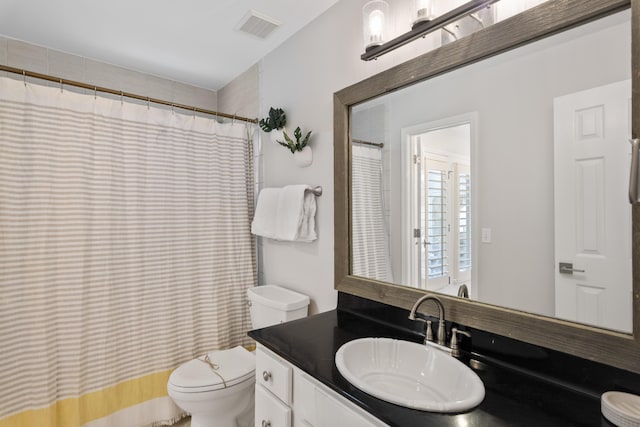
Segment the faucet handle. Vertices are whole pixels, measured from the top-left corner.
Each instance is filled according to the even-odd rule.
[[[431,320],[427,320],[426,322],[425,339],[425,343],[428,341],[434,341],[434,339],[432,327],[432,322]]]
[[[460,357],[460,350],[458,340],[458,334],[460,334],[468,337],[471,338],[471,334],[469,332],[460,330],[454,327],[451,331],[452,332],[451,341],[451,356],[456,357],[456,358]]]
[[[432,327],[432,322],[433,321],[416,316],[412,313],[408,316],[409,320],[418,321],[426,324],[425,335],[425,343],[428,341],[434,341],[434,339]]]

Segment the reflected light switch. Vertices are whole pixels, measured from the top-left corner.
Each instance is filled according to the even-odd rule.
[[[481,231],[481,242],[484,243],[491,243],[491,228],[482,228]]]

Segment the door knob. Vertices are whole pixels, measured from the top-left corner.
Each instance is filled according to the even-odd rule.
[[[585,270],[581,269],[574,269],[572,263],[566,263],[560,262],[559,265],[559,273],[564,274],[573,274],[574,272],[579,273],[585,273]]]

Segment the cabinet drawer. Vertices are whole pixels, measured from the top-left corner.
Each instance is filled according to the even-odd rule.
[[[255,389],[255,427],[291,427],[291,409],[274,396],[261,385],[257,385]]]
[[[292,383],[292,367],[284,362],[277,356],[262,347],[258,347],[256,351],[256,384],[260,384],[270,391],[287,405],[291,405]]]

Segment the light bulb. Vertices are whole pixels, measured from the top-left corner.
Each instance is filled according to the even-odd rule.
[[[384,21],[385,17],[383,12],[379,8],[370,13],[369,18],[369,23],[370,43],[381,43],[383,39]]]
[[[381,45],[385,42],[386,20],[388,17],[388,3],[383,0],[372,0],[365,4],[363,8],[363,30],[365,50]]]

